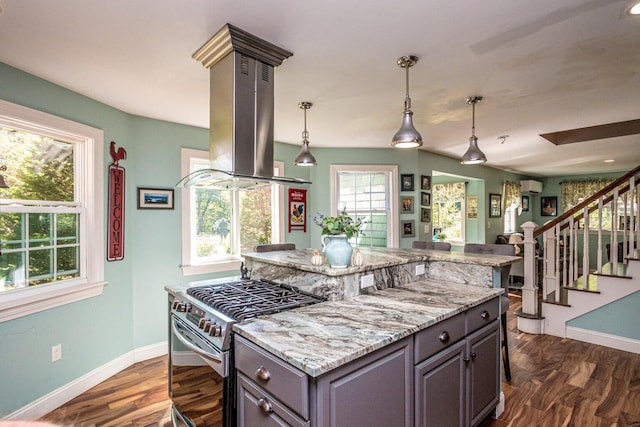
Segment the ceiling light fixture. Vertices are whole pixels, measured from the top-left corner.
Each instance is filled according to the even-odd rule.
[[[416,130],[412,122],[412,117],[413,113],[411,109],[411,100],[409,94],[409,68],[413,66],[419,58],[415,56],[402,56],[397,61],[397,65],[406,70],[406,96],[404,104],[403,120],[400,128],[393,138],[391,144],[393,147],[400,148],[413,148],[422,146],[423,143],[421,134]]]
[[[631,4],[629,8],[627,10],[627,14],[630,15],[635,16],[640,15],[640,1],[636,1],[636,2]]]
[[[485,155],[479,148],[477,144],[477,138],[475,135],[475,104],[481,101],[484,98],[481,96],[474,96],[466,98],[466,102],[472,105],[472,136],[469,138],[470,144],[469,148],[463,157],[461,163],[466,165],[471,164],[479,164],[486,163],[487,160]]]
[[[298,166],[314,166],[318,164],[316,160],[309,150],[309,146],[307,126],[306,117],[306,112],[313,104],[310,102],[300,102],[298,105],[299,108],[303,109],[304,113],[304,130],[302,134],[302,147],[300,152],[293,163]]]

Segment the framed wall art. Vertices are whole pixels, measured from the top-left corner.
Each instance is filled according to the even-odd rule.
[[[401,191],[414,191],[414,175],[412,174],[401,174]]]
[[[431,209],[427,208],[421,208],[421,222],[426,223],[430,223],[431,221]]]
[[[529,204],[530,200],[529,196],[527,196],[523,195],[522,197],[521,204],[523,213],[524,212],[529,211]]]
[[[501,217],[501,195],[499,194],[495,194],[491,193],[489,196],[489,217]]]
[[[423,175],[421,175],[421,190],[431,190],[431,176]]]
[[[401,221],[402,233],[402,237],[415,237],[414,220],[408,220],[406,221]]]
[[[174,190],[169,188],[165,189],[161,188],[146,188],[138,187],[138,209],[174,209]]]
[[[412,196],[402,196],[401,199],[401,213],[404,214],[410,214],[414,213],[414,197]]]
[[[421,205],[424,206],[431,206],[431,193],[429,193],[421,192]]]
[[[557,216],[557,197],[553,196],[554,197],[541,197],[541,216]]]

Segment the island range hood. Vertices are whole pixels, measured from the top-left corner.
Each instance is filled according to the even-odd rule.
[[[230,24],[227,24],[194,54],[193,58],[210,70],[210,167],[190,173],[178,182],[177,187],[201,187],[217,189],[249,189],[272,184],[311,184],[304,179],[273,176],[274,130],[274,70],[292,53],[248,33]]]

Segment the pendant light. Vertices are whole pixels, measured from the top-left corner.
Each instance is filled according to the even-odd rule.
[[[461,163],[466,165],[469,164],[479,164],[486,163],[487,160],[485,155],[479,148],[477,142],[477,138],[475,135],[475,104],[481,101],[484,98],[481,96],[474,96],[466,98],[466,102],[472,105],[472,135],[469,139],[470,143],[469,148],[463,157]]]
[[[299,108],[303,109],[304,113],[304,130],[302,134],[302,145],[301,150],[294,162],[295,165],[300,166],[313,166],[317,165],[317,162],[313,155],[310,153],[309,148],[308,134],[306,120],[306,112],[313,104],[310,102],[300,102],[298,105]]]
[[[397,61],[397,65],[406,70],[406,96],[404,105],[403,120],[400,128],[393,138],[391,144],[393,147],[400,148],[413,148],[423,146],[422,137],[418,131],[414,127],[412,120],[411,100],[409,94],[409,68],[413,66],[419,58],[415,56],[402,56]]]

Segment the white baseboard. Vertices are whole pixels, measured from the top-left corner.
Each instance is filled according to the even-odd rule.
[[[566,326],[566,337],[581,341],[612,348],[633,353],[640,354],[640,340],[623,337],[575,327],[571,326]]]
[[[66,384],[10,414],[2,419],[9,420],[35,420],[45,415],[107,379],[127,368],[135,363],[167,354],[168,345],[166,341],[135,349],[105,364]]]

